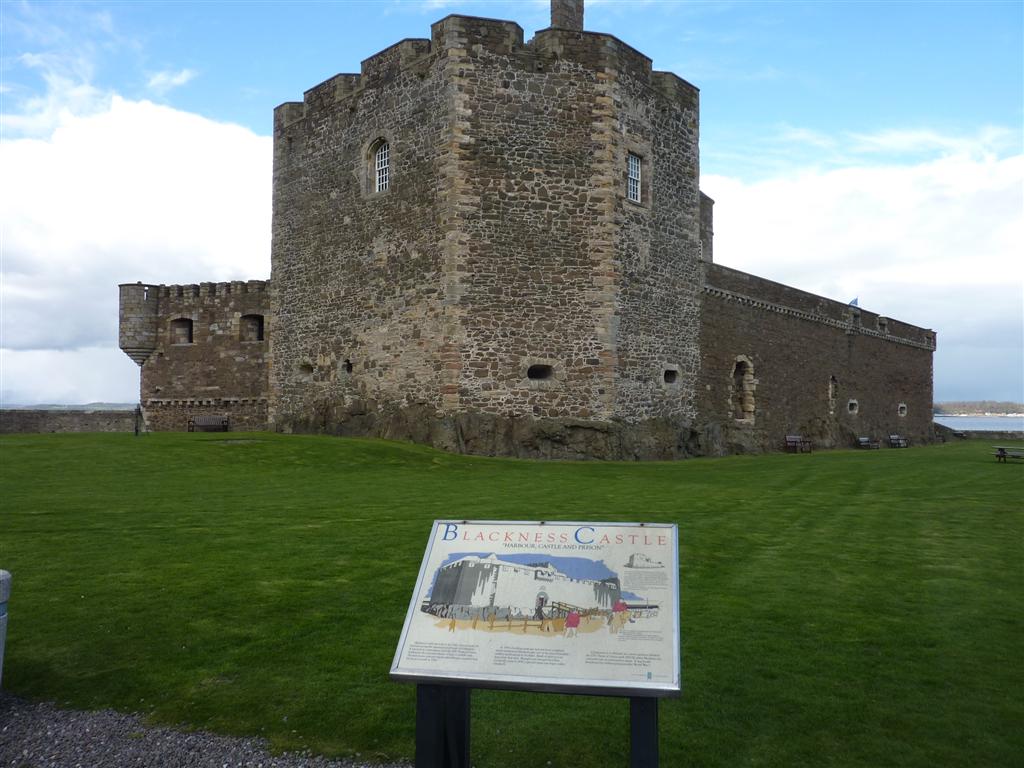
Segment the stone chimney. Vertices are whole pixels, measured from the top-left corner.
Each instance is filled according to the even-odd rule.
[[[583,32],[584,0],[551,0],[551,27]]]

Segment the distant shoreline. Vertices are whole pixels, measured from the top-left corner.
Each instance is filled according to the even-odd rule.
[[[957,412],[953,413],[941,412],[934,412],[933,417],[948,417],[952,418],[969,417],[979,418],[981,417],[1004,418],[1020,418],[1024,417],[1024,412],[1010,412],[1006,413],[996,412]]]
[[[100,402],[96,403],[76,404],[0,404],[0,410],[64,411],[100,411],[133,410],[137,407],[138,403],[111,403]]]

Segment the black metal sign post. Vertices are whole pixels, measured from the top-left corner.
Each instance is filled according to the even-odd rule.
[[[630,697],[630,732],[631,754],[630,768],[658,768],[659,764],[658,715],[658,699],[649,697]]]
[[[419,683],[417,688],[416,737],[415,762],[416,768],[470,768],[470,687]],[[630,697],[630,768],[659,768],[658,699],[651,697]]]
[[[470,768],[470,687],[419,683],[417,688],[416,736],[415,765],[419,768]]]

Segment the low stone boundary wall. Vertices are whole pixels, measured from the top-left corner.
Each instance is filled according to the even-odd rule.
[[[936,436],[945,442],[951,442],[961,439],[973,439],[995,441],[1018,440],[1024,440],[1024,431],[1005,430],[1001,431],[963,430],[957,430],[934,421],[933,425]]]
[[[990,440],[994,441],[999,440],[1024,440],[1024,431],[988,431],[968,430],[963,432],[967,439],[971,439]]]
[[[134,432],[135,414],[133,410],[78,411],[68,410],[26,410],[4,409],[0,411],[0,433],[61,433],[84,432]]]

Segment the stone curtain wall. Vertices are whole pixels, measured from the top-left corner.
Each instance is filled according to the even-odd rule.
[[[29,410],[1,409],[0,414],[0,433],[54,433],[77,432],[134,432],[135,415],[133,410],[88,411],[54,410]]]
[[[851,447],[859,435],[885,440],[890,433],[898,433],[918,444],[932,440],[932,357],[935,345],[934,332],[881,317],[884,332],[879,330],[880,316],[719,265],[707,264],[702,321],[702,367],[699,385],[703,453],[782,450],[786,434],[799,434],[812,439],[816,447]],[[755,411],[753,420],[737,421],[734,416],[734,369],[740,356],[753,366]],[[857,400],[857,413],[849,411],[849,400]],[[835,387],[830,404],[830,378],[835,376]],[[899,404],[906,405],[906,416],[899,416]]]
[[[330,429],[367,408],[417,406],[440,408],[443,387],[451,377],[453,325],[446,300],[457,267],[453,255],[459,244],[454,225],[453,135],[449,118],[451,61],[426,40],[405,40],[363,62],[361,74],[341,74],[306,92],[303,102],[284,104],[275,111],[274,144],[273,283],[279,310],[275,329],[271,417],[281,430]],[[388,191],[374,192],[371,168],[374,141],[389,142],[391,170]]]
[[[196,416],[210,416],[227,417],[229,421],[229,431],[234,432],[261,431],[267,429],[267,398],[257,398],[221,399],[152,399],[144,408],[146,428],[153,431],[187,431],[189,418]]]

